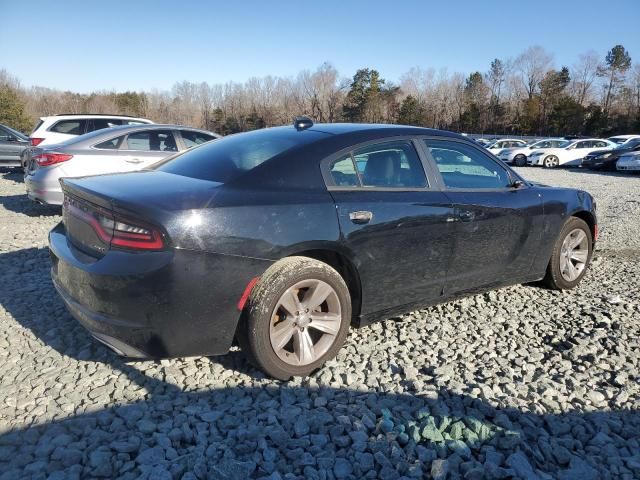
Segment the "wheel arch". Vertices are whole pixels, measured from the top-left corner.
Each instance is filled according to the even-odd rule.
[[[590,212],[586,210],[577,210],[570,215],[570,216],[578,218],[586,222],[591,232],[592,236],[592,241],[595,242],[597,235],[597,225],[595,216]]]
[[[354,320],[360,316],[362,303],[362,287],[359,272],[354,262],[346,254],[335,249],[325,247],[305,249],[289,253],[287,256],[303,256],[317,260],[327,264],[333,268],[341,275],[347,286],[351,297],[352,307],[352,316]]]

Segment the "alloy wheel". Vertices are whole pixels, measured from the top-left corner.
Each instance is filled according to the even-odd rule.
[[[565,238],[562,244],[560,255],[560,272],[563,278],[569,282],[573,282],[581,275],[585,268],[588,260],[589,250],[587,234],[581,229],[578,228],[571,231]]]
[[[558,166],[559,165],[559,161],[558,157],[554,155],[549,155],[551,156],[546,157],[544,161],[546,167],[549,168],[554,168]]]
[[[340,330],[342,322],[341,305],[336,291],[327,283],[321,280],[313,279],[306,279],[295,284],[286,290],[277,303],[271,318],[269,334],[271,345],[275,353],[281,360],[290,365],[301,366],[311,364],[325,354],[333,344]]]

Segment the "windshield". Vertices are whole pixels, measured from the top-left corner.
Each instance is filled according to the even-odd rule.
[[[255,168],[266,161],[292,148],[313,142],[329,134],[310,130],[300,132],[291,127],[282,127],[259,130],[228,136],[192,149],[186,152],[155,164],[152,169],[189,177],[223,183],[228,182],[246,172]]]
[[[630,149],[640,145],[640,139],[635,139],[631,140],[625,144],[620,144],[615,147],[615,149],[619,149],[621,150],[626,149]]]

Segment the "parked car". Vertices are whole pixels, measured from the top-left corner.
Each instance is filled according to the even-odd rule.
[[[21,166],[20,157],[22,153],[29,145],[29,138],[20,132],[0,123],[0,166],[9,167]]]
[[[527,142],[523,140],[517,139],[497,139],[485,147],[494,154],[506,148],[521,148],[527,146]]]
[[[568,140],[566,145],[562,145],[558,147],[539,149],[532,152],[527,158],[527,164],[536,166],[541,165],[547,168],[555,168],[561,166],[580,166],[583,158],[590,153],[614,148],[617,145],[608,140],[600,139],[580,139],[578,140]]]
[[[515,165],[521,167],[527,165],[527,157],[531,152],[533,150],[541,148],[551,148],[560,147],[566,143],[566,140],[562,139],[544,139],[523,147],[516,147],[506,148],[496,153],[496,156],[506,163]]]
[[[619,157],[616,165],[616,169],[620,171],[640,171],[640,152],[629,152]]]
[[[640,138],[636,138],[620,144],[616,148],[591,153],[584,156],[581,166],[595,170],[616,170],[616,165],[619,158],[624,154],[640,151]]]
[[[636,140],[640,140],[640,135],[617,135],[619,136],[609,137],[608,140],[613,142],[617,144],[618,145],[624,145],[631,141]]]
[[[25,184],[29,198],[42,203],[53,205],[62,205],[63,196],[59,181],[63,177],[72,177],[138,170],[142,169],[166,157],[220,137],[216,133],[177,125],[134,125],[104,129],[73,138],[60,144],[41,147],[32,147],[24,153],[25,173]]]
[[[63,221],[49,233],[53,282],[70,312],[100,341],[126,357],[154,358],[225,354],[235,337],[251,361],[276,379],[309,374],[337,354],[352,323],[365,324],[471,292],[543,279],[554,289],[574,288],[586,274],[597,231],[594,199],[584,191],[531,184],[471,140],[450,132],[395,125],[337,124],[314,125],[309,118],[297,118],[294,126],[263,129],[222,138],[161,162],[144,171],[61,180],[64,193]]]
[[[477,138],[473,140],[482,146],[485,147],[491,143],[492,143],[492,140],[490,140],[482,138]]]
[[[123,125],[131,125],[152,124],[152,120],[121,115],[93,114],[62,114],[54,116],[41,117],[30,136],[32,146],[41,146],[60,143],[78,136],[98,130]]]

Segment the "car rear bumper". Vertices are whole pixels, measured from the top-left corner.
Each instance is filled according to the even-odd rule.
[[[136,358],[161,358],[225,354],[231,346],[240,314],[236,305],[249,281],[263,272],[271,262],[260,260],[181,250],[133,253],[111,249],[100,259],[85,255],[68,242],[63,225],[59,224],[50,232],[49,239],[52,265],[51,272],[53,282],[70,313],[97,339],[121,355]]]
[[[35,176],[26,174],[24,179],[28,197],[35,201],[51,205],[62,205],[64,198],[61,187],[56,177],[55,182],[51,181],[43,180],[38,180]]]

